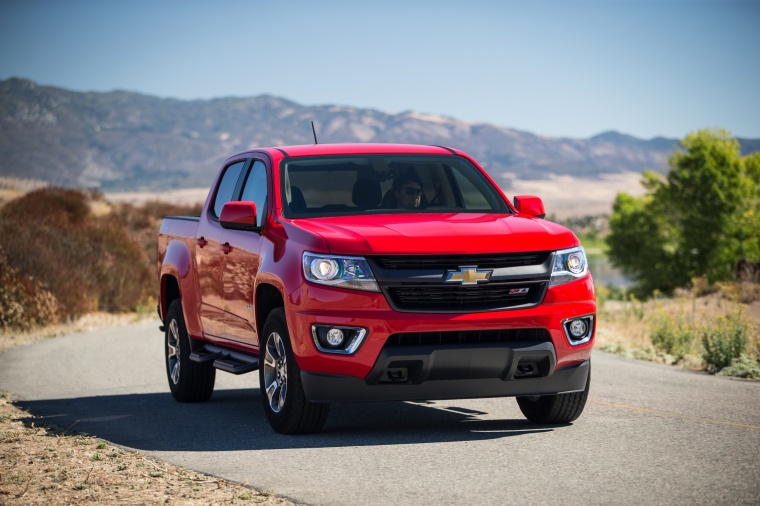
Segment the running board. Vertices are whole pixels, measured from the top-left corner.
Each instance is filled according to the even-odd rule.
[[[191,361],[200,363],[204,363],[215,360],[223,356],[223,351],[211,351],[207,349],[207,346],[205,346],[191,353],[189,357]]]
[[[199,363],[205,363],[212,362],[213,367],[223,371],[238,375],[254,371],[259,368],[259,359],[254,356],[208,344],[188,355],[190,360]]]

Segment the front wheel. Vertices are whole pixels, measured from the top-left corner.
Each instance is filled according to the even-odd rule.
[[[186,327],[180,299],[175,299],[169,307],[165,324],[165,350],[166,368],[169,385],[173,397],[180,402],[201,402],[209,400],[213,392],[215,381],[215,370],[211,364],[203,364],[194,362],[189,359],[190,351],[190,339]]]
[[[556,424],[569,423],[577,419],[583,411],[587,400],[590,384],[590,364],[589,371],[585,388],[582,392],[578,392],[563,394],[539,396],[528,396],[516,398],[519,407],[525,417],[531,422],[545,424]]]
[[[272,311],[266,320],[263,331],[264,344],[260,351],[264,362],[259,369],[259,379],[262,405],[270,425],[276,432],[284,434],[298,434],[318,432],[323,427],[329,412],[329,404],[309,402],[305,397],[300,378],[300,371],[293,354],[283,308],[277,308]]]

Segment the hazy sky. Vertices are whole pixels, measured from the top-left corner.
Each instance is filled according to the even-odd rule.
[[[760,0],[621,0],[427,1],[280,1],[0,0],[0,79],[16,76],[79,91],[107,91],[118,89],[184,99],[270,94],[308,105],[336,104],[376,109],[391,113],[413,110],[555,136],[586,137],[611,129],[648,139],[655,136],[680,137],[697,128],[722,127],[741,137],[760,138]]]

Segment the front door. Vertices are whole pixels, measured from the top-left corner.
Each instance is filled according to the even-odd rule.
[[[255,347],[259,345],[255,322],[255,283],[261,262],[260,250],[263,239],[260,231],[225,230],[222,237],[222,244],[229,245],[229,252],[226,256],[222,281],[222,291],[224,299],[224,309],[226,316],[225,325],[226,337]],[[266,167],[262,161],[255,160],[250,169],[242,189],[240,200],[255,202],[257,212],[257,226],[262,230],[267,216],[268,190]]]
[[[212,203],[206,215],[201,217],[196,237],[195,253],[201,304],[200,311],[204,335],[219,337],[224,337],[224,324],[223,297],[221,291],[221,282],[224,265],[224,255],[221,248],[221,239],[224,231],[218,222],[218,217],[224,204],[232,199],[235,194],[245,161],[241,161],[232,164],[225,169],[220,180]]]

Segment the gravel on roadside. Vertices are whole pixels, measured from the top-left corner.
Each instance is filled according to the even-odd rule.
[[[103,440],[88,435],[72,434],[65,430],[48,424],[14,405],[10,393],[0,393],[0,505],[40,505],[51,506],[88,503],[95,504],[233,504],[290,505],[295,503],[266,492],[155,460],[142,453],[129,451]]]

